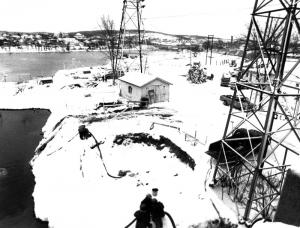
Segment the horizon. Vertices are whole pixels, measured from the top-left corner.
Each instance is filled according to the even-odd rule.
[[[206,38],[207,36],[208,35],[196,34],[175,34],[158,31],[148,30],[145,29],[145,32],[151,33],[151,32],[165,35],[176,36],[196,36]],[[25,31],[16,31],[0,30],[0,33],[22,33],[26,34],[43,33],[57,34],[55,32],[41,31],[35,31],[33,32],[29,31],[23,32]],[[64,33],[68,34],[73,33],[80,33],[91,32],[104,31],[100,29],[97,30],[82,30],[66,32],[62,31],[59,33]],[[229,38],[218,37],[216,36],[213,38],[218,39],[227,39]],[[236,38],[241,38],[237,36]],[[120,30],[116,30],[114,31],[118,31]]]
[[[146,0],[142,3],[145,4],[142,15],[145,30],[178,35],[195,35],[206,36],[209,34],[213,34],[217,37],[227,38],[228,39],[232,36],[239,36],[247,31],[247,26],[250,21],[250,15],[255,0],[246,0],[242,1],[236,0],[229,0],[225,2],[218,0],[209,1],[201,0],[186,0],[184,4],[180,1],[166,0],[162,2],[158,0]],[[63,1],[55,0],[43,2],[43,6],[38,0],[29,0],[25,2],[16,0],[6,1],[2,3],[2,12],[0,15],[0,30],[11,32],[26,32],[30,33],[41,32],[57,33],[62,32],[67,33],[81,31],[92,31],[99,30],[98,24],[102,15],[108,15],[115,23],[116,30],[118,30],[123,5],[122,0],[103,1],[95,0],[76,1],[66,0]]]

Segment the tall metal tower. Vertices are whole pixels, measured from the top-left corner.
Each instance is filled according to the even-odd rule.
[[[130,51],[134,52],[134,51],[138,52],[139,58],[139,64],[140,72],[143,73],[142,45],[144,37],[144,29],[140,30],[143,26],[142,16],[142,9],[146,6],[142,4],[145,0],[123,0],[123,4],[121,21],[119,33],[118,45],[116,62],[116,66],[124,54],[124,50]],[[137,40],[136,37],[136,32],[137,34]]]
[[[222,140],[215,143],[218,152],[212,186],[221,183],[228,191],[233,200],[244,208],[241,222],[251,223],[256,219],[260,217],[272,219],[275,213],[286,171],[295,160],[299,160],[300,136],[299,126],[300,118],[299,110],[300,104],[300,75],[296,72],[300,59],[292,57],[292,37],[299,36],[300,32],[300,27],[298,15],[300,10],[297,6],[300,0],[255,0],[255,1],[238,76],[234,88],[233,98],[230,107]],[[234,99],[240,103],[240,109],[234,109]],[[234,123],[232,129],[229,123]]]

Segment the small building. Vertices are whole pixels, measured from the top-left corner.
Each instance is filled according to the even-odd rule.
[[[149,103],[153,103],[169,101],[169,86],[173,84],[159,77],[154,76],[137,72],[127,72],[123,77],[119,78],[120,84],[120,90],[121,96],[131,101],[141,101],[142,98],[149,98]]]
[[[45,77],[38,79],[38,83],[39,85],[52,84],[53,82],[53,78],[51,77]]]
[[[74,38],[75,38],[79,40],[85,39],[85,36],[84,35],[80,33],[76,33],[74,36]]]

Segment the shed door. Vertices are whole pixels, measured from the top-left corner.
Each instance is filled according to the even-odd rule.
[[[149,98],[150,103],[162,102],[166,101],[166,86],[164,85],[153,85],[149,88],[148,92]]]
[[[150,103],[151,104],[156,102],[155,99],[156,101],[155,90],[153,89],[152,89],[148,90],[149,101]]]
[[[157,91],[156,90],[157,98],[157,102],[163,102],[167,100],[166,93],[166,86],[164,85],[160,85],[156,87]]]

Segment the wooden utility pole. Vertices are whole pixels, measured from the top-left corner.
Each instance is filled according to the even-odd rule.
[[[205,63],[207,66],[207,58],[211,58],[210,59],[210,66],[211,64],[212,55],[213,43],[214,35],[208,35],[207,38],[206,53],[206,58]],[[208,57],[208,53],[210,49],[210,56]]]

